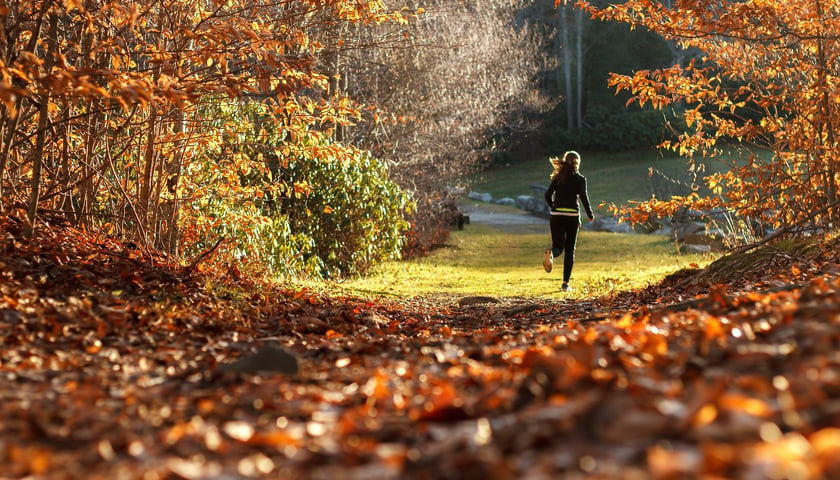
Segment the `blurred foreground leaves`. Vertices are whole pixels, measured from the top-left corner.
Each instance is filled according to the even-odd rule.
[[[326,297],[204,276],[116,242],[57,227],[44,228],[34,240],[24,240],[20,221],[3,217],[0,250],[0,478],[81,478],[482,478],[774,478],[840,478],[840,248],[832,240],[806,253],[772,255],[760,269],[728,265],[730,275],[683,271],[658,285],[608,298],[550,302],[510,299],[495,304],[444,304],[413,299],[400,303]]]

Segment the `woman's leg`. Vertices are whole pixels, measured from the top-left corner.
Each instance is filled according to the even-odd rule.
[[[574,262],[574,257],[576,245],[576,241],[580,224],[579,218],[575,217],[563,217],[563,234],[564,240],[563,249],[565,252],[564,260],[563,283],[568,283],[570,279]]]
[[[563,222],[564,217],[556,215],[550,215],[550,229],[552,248],[552,255],[556,258],[560,256],[563,251],[566,240],[566,227]]]

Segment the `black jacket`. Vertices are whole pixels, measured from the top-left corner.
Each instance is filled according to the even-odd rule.
[[[578,198],[580,199],[589,218],[594,217],[588,196],[585,177],[578,173],[576,173],[568,179],[564,181],[559,174],[552,178],[551,184],[545,194],[545,200],[553,212],[578,213]]]

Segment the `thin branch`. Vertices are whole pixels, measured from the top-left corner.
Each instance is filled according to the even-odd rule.
[[[758,247],[778,238],[788,233],[792,230],[803,225],[812,219],[812,217],[823,213],[840,204],[840,199],[837,199],[819,210],[811,213],[811,217],[807,217],[793,224],[789,225],[770,235],[756,242],[735,248],[729,251],[729,254],[736,254],[743,253]]]
[[[206,250],[193,259],[190,263],[184,270],[188,272],[192,272],[198,265],[201,262],[213,253],[223,242],[227,238],[223,236],[219,238],[215,244],[210,248]]]

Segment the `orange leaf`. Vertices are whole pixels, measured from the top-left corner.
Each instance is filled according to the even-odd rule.
[[[731,393],[721,395],[718,400],[718,404],[721,408],[729,410],[739,410],[756,417],[769,417],[773,412],[773,408],[764,401],[759,399],[748,397],[744,395]]]

